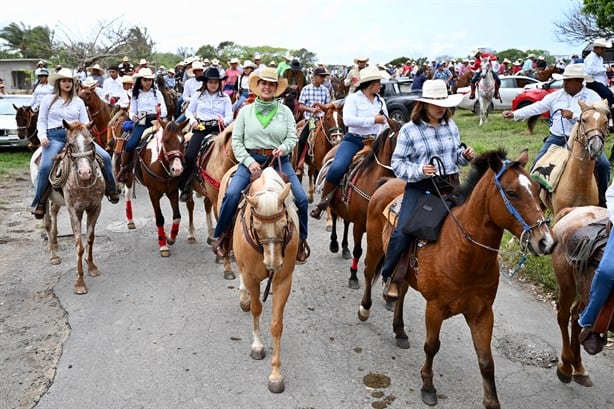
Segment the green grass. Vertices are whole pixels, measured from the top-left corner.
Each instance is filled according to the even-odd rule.
[[[29,151],[6,150],[8,151],[0,151],[0,175],[4,175],[11,171],[18,170],[20,171],[28,169],[30,159],[33,153]]]

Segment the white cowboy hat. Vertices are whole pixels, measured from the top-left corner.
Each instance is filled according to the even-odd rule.
[[[244,70],[246,68],[251,68],[253,69],[257,68],[257,65],[250,60],[249,59],[244,61],[243,66]]]
[[[230,59],[229,64],[239,64],[239,62],[240,62],[238,58],[235,57]]]
[[[252,93],[258,95],[258,91],[257,86],[259,80],[264,80],[269,82],[273,82],[277,83],[277,88],[275,93],[275,97],[280,96],[286,89],[288,85],[287,79],[283,78],[279,79],[275,68],[271,67],[265,67],[259,72],[252,72],[249,77],[249,88]]]
[[[284,58],[285,60],[290,61],[293,59],[293,56],[288,53],[284,56]]]
[[[529,58],[535,58],[536,57],[535,54],[531,53],[526,57]]]
[[[501,62],[504,63],[510,64],[512,62],[507,58],[503,58],[505,59]]]
[[[205,66],[199,61],[194,61],[191,66],[187,71],[188,76],[194,76],[194,70],[202,70],[204,71]]]
[[[132,76],[128,75],[123,75],[121,79],[122,84],[128,83],[133,84],[134,84],[134,80]]]
[[[590,44],[589,48],[599,47],[610,48],[612,47],[612,42],[609,40],[604,39],[606,38],[599,38],[595,40]]]
[[[354,59],[354,63],[357,64],[359,63],[357,62],[363,62],[367,63],[369,62],[369,58],[367,57],[357,57]]]
[[[563,74],[553,73],[552,76],[555,80],[562,79],[583,79],[587,82],[592,82],[594,81],[592,77],[585,74],[584,67],[584,63],[579,63],[575,64],[570,64],[565,67]]]
[[[147,67],[143,67],[145,68],[142,68],[136,73],[133,76],[134,79],[139,78],[154,79],[155,75],[151,69]]]
[[[219,60],[217,58],[213,58],[215,59],[211,60],[211,64],[214,65],[219,65]]]
[[[67,68],[63,68],[58,71],[50,75],[48,80],[49,84],[53,86],[54,85],[56,80],[63,79],[70,79],[75,80],[75,76],[73,75],[71,70]]]
[[[375,66],[372,66],[363,68],[359,72],[359,85],[369,81],[378,80],[389,78],[389,75],[385,71],[381,70]]]
[[[439,79],[433,80],[426,80],[423,85],[422,96],[415,100],[443,107],[452,107],[456,106],[460,103],[464,96],[463,94],[458,94],[448,95],[448,92],[446,84],[443,80]]]
[[[93,66],[89,67],[87,67],[86,71],[89,72],[98,71],[101,75],[104,74],[104,70],[101,68],[99,64],[94,64]]]
[[[86,88],[90,88],[99,86],[99,82],[96,80],[90,77],[89,77],[82,81],[81,82],[81,86]]]
[[[122,59],[122,62],[129,62],[129,58],[126,56],[125,55]]]
[[[147,60],[143,58],[141,60],[140,58],[139,65],[143,65],[148,64]]]

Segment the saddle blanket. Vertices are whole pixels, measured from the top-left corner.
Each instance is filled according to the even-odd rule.
[[[565,168],[570,153],[566,148],[555,145],[551,145],[548,150],[535,164],[530,173],[532,179],[536,180],[546,189],[550,192],[554,191],[560,179],[561,174]]]

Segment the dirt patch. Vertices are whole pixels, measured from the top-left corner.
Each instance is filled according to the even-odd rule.
[[[0,360],[2,368],[0,372],[0,407],[21,408],[32,408],[51,384],[55,375],[55,369],[62,351],[62,345],[70,333],[66,314],[53,292],[53,288],[59,278],[59,274],[49,267],[41,238],[42,224],[29,213],[29,204],[33,191],[28,172],[22,171],[0,175],[0,267],[0,346]]]

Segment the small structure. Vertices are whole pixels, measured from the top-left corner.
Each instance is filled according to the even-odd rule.
[[[33,84],[33,75],[37,62],[41,60],[38,58],[33,59],[0,59],[0,77],[3,81],[5,85],[7,93],[14,94],[22,94],[31,92]]]

